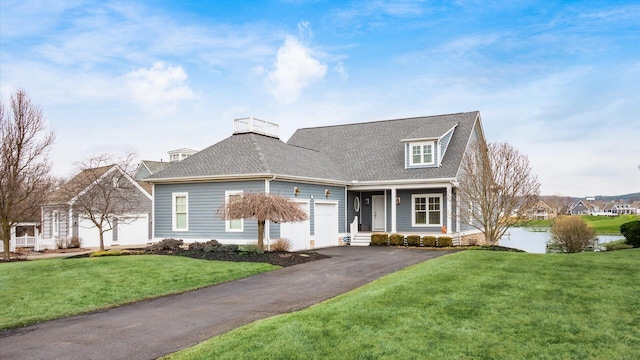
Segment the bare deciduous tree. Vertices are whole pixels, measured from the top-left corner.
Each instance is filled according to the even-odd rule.
[[[486,148],[483,144],[478,143],[471,145],[476,148],[464,158],[459,176],[457,199],[460,209],[460,215],[461,221],[483,231],[487,244],[496,244],[507,229],[521,219],[536,205],[540,186],[536,176],[532,173],[527,156],[521,154],[513,147],[507,143],[489,144]]]
[[[229,220],[234,219],[256,219],[258,222],[258,246],[261,250],[264,245],[264,232],[266,220],[280,223],[287,222],[295,222],[308,220],[308,215],[294,202],[288,198],[281,195],[275,194],[255,192],[247,192],[237,196],[230,197],[228,202],[220,207],[217,212],[218,216],[223,219]]]
[[[49,176],[50,164],[47,156],[49,148],[53,144],[55,137],[52,130],[48,130],[45,121],[41,108],[32,103],[24,90],[20,89],[11,96],[9,112],[5,112],[4,104],[0,102],[0,235],[4,246],[3,259],[9,260],[10,229],[16,222],[39,219],[39,207],[50,191],[54,180]]]
[[[63,191],[71,201],[74,211],[80,216],[89,220],[99,233],[100,245],[100,250],[104,250],[104,233],[113,229],[116,221],[123,223],[131,222],[135,219],[125,217],[125,215],[136,214],[143,210],[142,206],[145,195],[132,177],[134,154],[129,153],[119,158],[112,155],[101,155],[90,158],[85,161],[77,163],[76,167],[79,171],[77,175],[63,186]]]

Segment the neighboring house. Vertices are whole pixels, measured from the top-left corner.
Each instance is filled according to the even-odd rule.
[[[636,211],[634,213],[640,215],[640,201],[635,201],[631,203],[631,209]]]
[[[146,185],[149,190],[145,190],[142,184],[122,172],[118,166],[112,165],[97,168],[84,170],[54,192],[43,206],[41,211],[42,225],[42,236],[36,250],[56,248],[58,244],[69,240],[73,237],[80,237],[83,247],[99,247],[99,233],[94,224],[74,207],[83,196],[87,196],[98,181],[105,181],[110,184],[108,180],[114,178],[113,172],[119,172],[123,175],[117,177],[120,181],[127,182],[127,186],[116,182],[108,186],[119,187],[128,190],[126,196],[137,197],[139,201],[137,209],[130,213],[124,214],[113,220],[113,229],[104,233],[104,246],[124,245],[126,246],[147,244],[151,238],[151,218],[152,198],[150,194],[150,185]],[[97,180],[86,186],[87,178]]]
[[[547,204],[543,201],[539,201],[535,207],[534,207],[529,214],[530,219],[539,220],[553,219],[558,215],[557,210],[553,208]]]
[[[156,161],[142,160],[140,164],[135,172],[133,176],[135,180],[142,180],[166,168],[172,164],[168,162]]]
[[[235,119],[233,135],[145,179],[153,185],[154,202],[153,217],[155,242],[164,238],[179,238],[189,242],[216,239],[223,243],[251,243],[256,241],[258,223],[254,220],[221,220],[215,213],[229,198],[248,191],[276,193],[290,198],[309,214],[309,221],[296,223],[266,223],[265,239],[288,238],[296,250],[339,245],[344,236],[352,236],[352,244],[368,244],[371,232],[376,231],[393,233],[447,235],[459,242],[460,237],[478,234],[477,230],[461,223],[456,205],[457,179],[463,156],[474,148],[471,144],[485,141],[479,112],[463,113],[298,129],[285,144],[278,136],[278,125],[253,118]]]
[[[191,149],[183,148],[179,149],[168,151],[170,162],[142,160],[140,164],[135,172],[133,176],[135,180],[142,180],[160,171],[165,169],[171,165],[175,163],[185,159],[199,151]]]

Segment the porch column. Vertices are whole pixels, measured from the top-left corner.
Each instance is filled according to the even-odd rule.
[[[396,199],[397,195],[396,194],[396,188],[391,188],[391,233],[395,233],[397,232],[396,225],[396,215],[397,211],[396,206],[397,208]]]
[[[447,229],[447,233],[450,233],[452,228],[451,226],[452,224],[452,187],[451,185],[447,185],[446,190],[447,194],[446,199],[447,197],[447,226],[446,224]]]

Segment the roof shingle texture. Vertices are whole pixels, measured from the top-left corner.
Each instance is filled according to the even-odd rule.
[[[300,129],[295,132],[287,143],[272,137],[251,133],[235,134],[151,176],[145,180],[190,177],[265,174],[285,175],[318,179],[345,181],[374,181],[435,178],[452,178],[456,176],[463,154],[479,113],[475,112],[350,124]],[[403,139],[439,137],[457,125],[440,167],[413,169],[405,169],[405,156]]]

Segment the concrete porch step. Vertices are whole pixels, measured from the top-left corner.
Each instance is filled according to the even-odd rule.
[[[357,234],[354,239],[351,240],[351,246],[369,246],[370,244],[371,235],[369,234]]]

